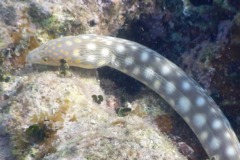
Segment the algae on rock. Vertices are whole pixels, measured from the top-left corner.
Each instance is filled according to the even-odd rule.
[[[14,153],[20,159],[43,159],[47,160],[62,159],[121,159],[131,158],[142,159],[158,159],[181,160],[186,159],[177,150],[170,140],[165,136],[155,127],[143,120],[142,117],[134,114],[124,117],[120,117],[109,110],[105,98],[106,96],[100,86],[96,75],[96,71],[77,69],[80,71],[73,71],[72,77],[59,77],[57,73],[52,71],[38,72],[34,72],[30,73],[25,76],[25,81],[22,81],[22,88],[15,97],[12,98],[3,116],[2,122],[6,130],[10,135]],[[91,95],[102,95],[104,100],[100,103],[95,103]]]

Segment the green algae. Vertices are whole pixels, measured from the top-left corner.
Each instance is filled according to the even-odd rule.
[[[130,115],[128,114],[133,110],[131,108],[123,107],[122,108],[118,108],[117,111],[118,116],[123,117],[128,116],[126,115]]]
[[[102,101],[103,103],[103,96],[101,95],[92,95],[92,98],[95,103],[100,104],[101,104]]]
[[[70,69],[70,68],[66,60],[62,59],[60,60],[59,75],[63,77],[70,76],[71,76]]]

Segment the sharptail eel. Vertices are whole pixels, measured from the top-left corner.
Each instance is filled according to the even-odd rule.
[[[153,90],[166,100],[186,122],[191,128],[198,138],[209,157],[218,160],[240,160],[240,147],[238,139],[229,122],[217,105],[195,81],[187,76],[182,70],[170,61],[156,52],[140,44],[128,40],[112,37],[86,34],[88,35],[71,36],[63,37],[48,42],[37,48],[29,53],[26,58],[26,62],[39,64],[60,66],[60,59],[66,60],[69,65],[89,69],[98,68],[104,66],[108,66],[120,71],[140,81]]]

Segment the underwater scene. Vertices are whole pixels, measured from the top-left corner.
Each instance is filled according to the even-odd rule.
[[[0,160],[240,160],[240,4],[240,0],[0,0]]]

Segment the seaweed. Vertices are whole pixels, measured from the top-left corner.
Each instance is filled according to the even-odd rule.
[[[63,77],[68,76],[72,75],[71,74],[69,70],[70,70],[70,68],[66,60],[65,59],[61,59],[60,61],[60,65],[59,70],[60,68],[59,75]]]
[[[92,95],[92,98],[95,103],[100,104],[101,104],[101,103],[103,100],[103,96],[101,95]]]
[[[133,110],[131,108],[125,107],[121,107],[116,109],[117,115],[121,117],[125,117],[125,116],[129,115],[129,113]]]
[[[54,113],[50,114],[46,112],[41,112],[30,117],[30,122],[31,124],[25,129],[21,131],[17,131],[15,135],[12,136],[13,148],[13,154],[14,154],[20,158],[18,159],[26,159],[30,156],[35,159],[37,160],[41,159],[46,155],[50,153],[54,153],[56,150],[55,145],[54,145],[57,139],[58,138],[56,134],[58,130],[62,128],[65,120],[65,116],[67,112],[67,110],[71,107],[72,103],[68,99],[64,99],[64,100],[59,99],[58,98],[57,103],[59,103],[59,107]],[[72,118],[71,121],[76,121],[76,119]]]

